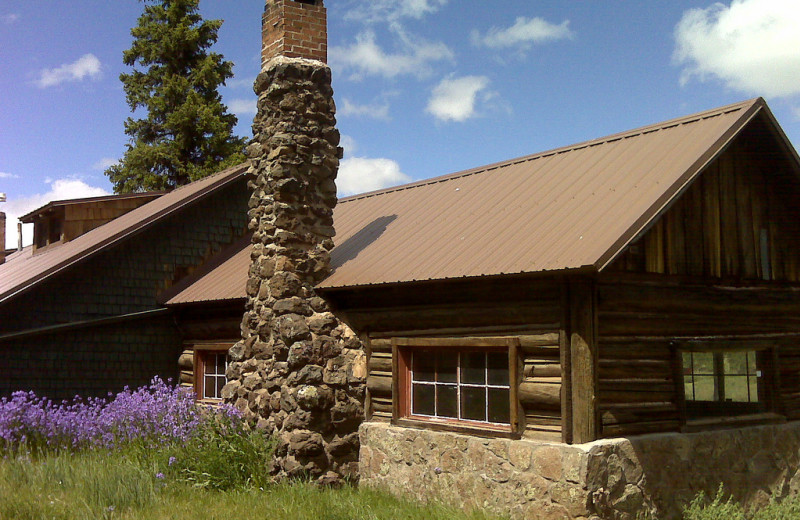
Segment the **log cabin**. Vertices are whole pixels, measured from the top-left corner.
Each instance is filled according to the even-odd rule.
[[[317,288],[362,340],[368,357],[367,421],[491,436],[538,439],[572,443],[644,433],[690,431],[726,426],[780,422],[800,418],[800,317],[800,271],[796,199],[800,185],[798,157],[763,99],[755,99],[584,143],[385,190],[342,199],[334,212],[337,231],[332,274]],[[201,387],[206,379],[218,394],[224,382],[221,353],[237,340],[249,255],[249,242],[244,240],[162,295],[162,301],[177,314],[187,336],[181,361],[182,381]]]

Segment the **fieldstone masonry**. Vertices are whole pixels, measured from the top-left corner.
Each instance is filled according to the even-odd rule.
[[[424,500],[442,500],[464,508],[484,508],[512,518],[534,518],[542,520],[634,520],[648,513],[659,519],[681,519],[681,509],[700,491],[713,496],[720,484],[749,510],[765,505],[769,500],[800,492],[800,422],[778,425],[750,427],[689,434],[669,433],[597,441],[585,444],[573,445],[526,440],[488,439],[450,433],[396,427],[383,423],[364,423],[361,428],[361,485],[385,488],[397,494]]]
[[[252,261],[247,286],[248,302],[242,325],[242,340],[230,349],[229,382],[223,390],[223,397],[245,413],[258,427],[275,434],[278,440],[273,471],[278,476],[310,476],[325,481],[357,477],[359,444],[357,431],[364,414],[366,359],[357,336],[334,316],[324,299],[315,294],[314,285],[329,275],[334,233],[332,211],[337,202],[335,180],[341,151],[335,121],[330,69],[320,61],[277,56],[268,61],[254,84],[259,97],[258,112],[253,127],[254,139],[248,148],[252,194],[249,204],[249,226],[253,233]]]

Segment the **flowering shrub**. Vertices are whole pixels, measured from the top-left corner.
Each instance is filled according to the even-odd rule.
[[[0,448],[13,449],[23,446],[34,449],[50,449],[54,450],[96,448],[114,449],[132,442],[143,442],[152,446],[186,441],[194,434],[207,415],[197,406],[191,393],[176,386],[169,385],[156,376],[149,385],[135,390],[126,389],[115,395],[109,394],[108,399],[94,398],[84,400],[78,397],[57,405],[47,398],[38,397],[32,392],[16,392],[9,398],[0,399]],[[233,417],[237,416],[234,409],[226,409],[225,413]]]

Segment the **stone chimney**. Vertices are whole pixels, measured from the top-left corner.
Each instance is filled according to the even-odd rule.
[[[337,202],[335,180],[341,155],[329,66],[324,63],[326,44],[324,40],[326,16],[322,1],[267,0],[264,18],[263,66],[254,86],[258,97],[258,111],[253,124],[254,139],[247,149],[250,165],[249,227],[253,232],[253,247],[247,289],[248,298],[242,324],[242,340],[230,349],[229,382],[221,392],[226,401],[234,404],[253,424],[277,437],[273,474],[279,477],[313,477],[324,483],[357,476],[359,443],[357,430],[364,417],[366,359],[357,336],[332,313],[326,301],[315,292],[315,285],[330,273],[330,252],[333,247],[333,209]]]

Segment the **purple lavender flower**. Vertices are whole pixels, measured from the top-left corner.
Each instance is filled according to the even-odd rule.
[[[71,401],[64,401],[58,405],[46,398],[40,398],[32,392],[14,392],[10,398],[0,398],[0,447],[18,448],[23,445],[40,449],[77,449],[94,448],[113,449],[129,442],[143,442],[153,445],[161,445],[171,442],[184,442],[195,434],[199,426],[208,419],[209,414],[197,407],[191,392],[176,386],[172,386],[155,377],[148,386],[133,390],[126,387],[123,391],[106,399],[96,398],[82,399],[77,397]],[[236,422],[232,411],[221,411]]]
[[[168,462],[168,466],[172,466],[176,461],[177,460],[176,457],[172,456],[170,456]]]
[[[164,479],[165,477],[165,475],[161,472],[159,472],[154,476],[158,479]]]

